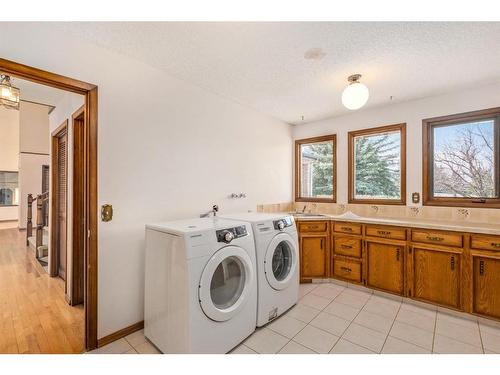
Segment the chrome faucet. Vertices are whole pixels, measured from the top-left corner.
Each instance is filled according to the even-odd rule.
[[[214,217],[216,217],[216,215],[219,209],[218,205],[213,205],[211,210],[205,213],[201,214],[200,213],[200,218],[202,218],[209,217],[211,213]]]
[[[302,213],[305,213],[307,207],[308,206],[304,205],[302,211]]]

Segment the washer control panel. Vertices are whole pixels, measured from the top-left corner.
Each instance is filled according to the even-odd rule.
[[[236,227],[219,230],[216,231],[217,241],[219,242],[230,243],[233,239],[243,237],[249,234],[247,232],[246,226],[242,225],[243,226],[238,226]]]
[[[274,228],[277,230],[282,230],[287,227],[289,227],[293,225],[293,219],[290,217],[285,217],[282,219],[273,221]]]

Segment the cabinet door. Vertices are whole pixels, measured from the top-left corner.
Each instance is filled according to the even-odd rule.
[[[329,253],[327,249],[327,236],[305,236],[300,238],[301,254],[301,278],[311,278],[328,277],[328,267]]]
[[[496,318],[500,318],[500,258],[492,258],[477,256],[473,256],[473,290],[474,294],[473,301],[473,308],[475,313],[490,316]]]
[[[376,288],[399,294],[403,294],[404,286],[404,246],[367,241],[366,244],[367,266],[367,285]]]
[[[430,248],[420,247],[413,247],[413,290],[410,295],[415,298],[455,308],[460,308],[460,275],[461,253],[456,251],[443,249],[438,250]]]

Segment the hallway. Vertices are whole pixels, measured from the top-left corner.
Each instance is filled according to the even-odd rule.
[[[0,353],[82,353],[84,346],[84,310],[83,305],[73,307],[67,304],[64,297],[64,282],[58,278],[51,278],[35,260],[33,251],[25,245],[25,233],[16,229],[1,229],[0,234]]]

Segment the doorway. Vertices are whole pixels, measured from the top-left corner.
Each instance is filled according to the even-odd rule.
[[[98,91],[97,86],[84,82],[0,58],[0,73],[21,79],[83,95],[85,97],[84,114],[84,160],[82,171],[84,178],[84,188],[80,192],[80,197],[84,211],[83,219],[84,225],[83,237],[84,247],[84,265],[83,269],[84,285],[83,299],[85,314],[85,341],[84,345],[87,350],[91,350],[97,348],[97,238],[98,205],[97,196],[97,110],[98,104],[97,99]]]

